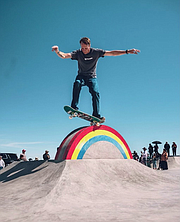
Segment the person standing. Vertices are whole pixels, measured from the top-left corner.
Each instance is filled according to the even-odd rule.
[[[139,160],[139,157],[136,151],[135,150],[133,154],[132,152],[133,159],[137,161]]]
[[[151,161],[149,153],[147,153],[147,166],[151,168]]]
[[[26,151],[27,150],[23,149],[21,155],[20,153],[20,158],[19,159],[24,161],[28,161],[26,157],[26,153],[25,155]]]
[[[49,151],[47,149],[43,155],[43,159],[45,160],[49,160],[50,158]]]
[[[96,68],[98,60],[100,57],[109,56],[118,56],[128,54],[137,54],[141,51],[136,49],[120,50],[116,50],[110,51],[99,49],[92,48],[90,39],[88,37],[84,37],[80,39],[80,46],[81,48],[77,50],[70,53],[66,53],[59,51],[59,47],[57,46],[53,46],[52,49],[60,58],[64,59],[68,59],[77,60],[78,62],[78,74],[76,77],[73,87],[73,96],[71,104],[71,107],[78,110],[78,106],[80,93],[81,89],[83,86],[87,86],[92,97],[92,103],[93,111],[92,115],[101,119],[101,120],[105,120],[105,118],[100,116],[100,103],[99,105],[100,96],[99,92],[97,79]]]
[[[159,148],[157,144],[155,144],[154,147],[154,152],[157,153],[158,153],[158,150]]]
[[[5,168],[5,163],[3,159],[2,160],[2,156],[0,156],[0,170],[4,168]]]
[[[149,150],[150,159],[152,159],[153,150],[153,146],[150,144],[149,143],[148,152]]]
[[[167,154],[168,152],[168,156],[170,156],[170,146],[167,141],[164,145],[164,149],[165,147]]]
[[[156,152],[157,162],[158,166],[158,170],[162,169],[161,168],[161,154],[158,152]]]
[[[141,156],[140,154],[139,162],[143,164],[143,152],[141,150]]]
[[[161,155],[161,169],[164,170],[168,170],[167,159],[168,161],[168,155],[165,148],[164,150],[163,148],[163,153]]]
[[[172,147],[173,156],[177,156],[176,155],[177,146],[175,142],[173,142]]]
[[[143,160],[143,164],[146,165],[147,165],[147,150],[144,146],[142,156]]]
[[[155,152],[152,157],[153,163],[153,169],[157,169],[157,157]]]

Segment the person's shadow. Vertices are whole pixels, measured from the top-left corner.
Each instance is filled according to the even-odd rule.
[[[0,173],[0,181],[2,181],[4,183],[15,179],[26,175],[35,173],[47,167],[47,165],[43,166],[39,168],[38,167],[47,161],[41,160],[43,161],[39,160],[41,161],[29,161],[21,162],[15,163],[17,162],[12,163],[14,166],[15,167],[11,167],[8,171],[8,169],[4,172]],[[36,169],[37,168],[39,169]]]

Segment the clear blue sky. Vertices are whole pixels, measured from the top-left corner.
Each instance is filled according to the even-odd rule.
[[[55,157],[56,149],[68,133],[81,126],[89,125],[86,121],[76,118],[70,121],[63,109],[63,105],[70,105],[73,84],[77,71],[77,62],[69,59],[65,60],[60,59],[50,48],[54,45],[58,45],[61,51],[70,52],[79,48],[79,38],[86,36],[91,39],[92,47],[108,50],[137,48],[142,52],[138,55],[128,55],[100,58],[98,64],[97,72],[101,98],[101,114],[106,117],[106,124],[116,130],[123,136],[130,147],[131,151],[140,151],[154,140],[160,140],[164,144],[167,140],[171,145],[173,141],[177,142],[178,150],[180,145],[180,0],[174,0],[94,0],[90,1],[82,0],[71,0],[67,1],[61,0],[5,0],[0,0],[0,109],[0,152],[14,152],[19,155],[23,147],[27,150],[27,157],[42,159],[42,155],[47,148],[50,152],[51,158]],[[88,113],[92,113],[91,100],[88,88],[84,87],[81,94],[79,108]],[[161,152],[163,144],[159,146]]]

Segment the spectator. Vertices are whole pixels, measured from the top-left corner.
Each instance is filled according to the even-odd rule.
[[[154,147],[154,152],[157,153],[158,153],[158,150],[159,148],[157,144],[155,144]]]
[[[133,154],[132,152],[133,158],[133,159],[138,161],[139,159],[139,157],[136,151],[135,150]]]
[[[173,156],[177,156],[176,155],[177,146],[175,142],[173,142],[172,147]]]
[[[162,169],[161,168],[161,154],[158,152],[156,153],[157,161],[159,161],[159,165],[158,170]]]
[[[157,169],[157,157],[156,153],[154,153],[152,158],[153,162],[153,169]]]
[[[38,157],[35,157],[35,161],[38,161],[39,160]]]
[[[170,156],[170,151],[169,153],[170,149],[170,146],[167,141],[164,145],[164,149],[165,147],[167,154],[168,152],[168,156]]]
[[[151,168],[151,161],[150,156],[151,155],[147,154],[147,166]]]
[[[43,159],[45,160],[49,160],[50,158],[49,151],[47,149],[43,155]]]
[[[147,150],[144,146],[142,155],[143,161],[142,163],[145,165],[147,165]]]
[[[150,159],[152,159],[153,150],[153,146],[150,144],[149,143],[148,152],[149,150]]]
[[[166,149],[163,149],[163,152],[161,156],[161,169],[163,170],[167,170],[168,168],[167,161],[168,157],[168,153],[167,155]]]
[[[139,159],[139,162],[142,163],[143,163],[143,152],[141,150],[141,155]]]
[[[23,149],[21,154],[20,155],[20,160],[27,161],[26,154],[25,155],[26,150],[24,149]]]
[[[2,156],[0,156],[0,170],[4,168],[5,167],[5,163],[3,159],[2,160]]]

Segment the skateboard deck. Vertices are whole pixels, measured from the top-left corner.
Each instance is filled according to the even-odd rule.
[[[64,108],[65,112],[66,112],[70,115],[69,118],[70,119],[72,119],[74,117],[78,117],[82,119],[86,120],[90,122],[90,125],[95,125],[99,126],[101,123],[105,122],[105,117],[103,120],[91,115],[90,115],[78,110],[76,110],[69,106],[64,106]]]

